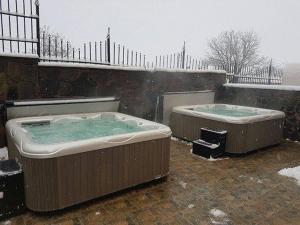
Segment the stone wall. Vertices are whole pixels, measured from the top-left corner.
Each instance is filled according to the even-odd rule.
[[[0,57],[0,104],[9,99],[33,99],[39,97],[38,84],[38,58],[20,58],[4,57]],[[0,112],[0,147],[4,147],[6,137],[5,139],[4,118],[2,112]]]
[[[38,65],[38,59],[32,58],[22,58],[0,57],[0,101],[22,99],[56,98],[63,97],[74,97],[115,96],[121,99],[119,111],[125,113],[151,120],[153,120],[156,106],[156,98],[164,92],[216,90],[225,83],[225,73],[215,72],[189,72],[167,71],[123,70],[115,68],[111,69],[92,66],[91,68],[85,67],[56,66],[44,64]],[[5,138],[3,125],[0,129],[0,146],[3,146]]]
[[[300,141],[300,90],[290,90],[268,89],[240,87],[223,87],[225,80],[225,74],[214,72],[147,71],[141,70],[127,70],[100,68],[88,68],[39,65],[37,58],[28,58],[0,57],[0,103],[6,100],[51,98],[68,97],[74,97],[115,96],[121,99],[119,111],[125,113],[151,120],[155,117],[156,97],[166,92],[216,90],[216,102],[258,107],[279,110],[286,112],[286,119],[284,129],[284,137],[292,140],[296,140]],[[1,114],[0,117],[0,148],[5,144],[5,132]]]
[[[290,139],[294,141],[300,141],[300,86],[298,90],[290,90],[270,89],[239,87],[234,87],[226,87],[220,88],[216,95],[216,102],[221,103],[233,104],[237,105],[250,106],[271,109],[280,110],[286,113],[286,116],[284,128],[284,137]]]

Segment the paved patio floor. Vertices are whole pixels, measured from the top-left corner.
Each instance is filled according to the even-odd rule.
[[[172,140],[171,149],[171,156],[170,175],[166,181],[148,185],[135,189],[92,201],[54,214],[38,214],[30,212],[3,222],[3,224],[19,224],[23,225],[44,224],[66,225],[99,224],[173,224],[181,224],[186,225],[195,224],[199,225],[216,224],[237,224],[246,225],[250,224],[275,225],[293,225],[300,224],[300,188],[295,180],[279,175],[278,171],[284,168],[293,167],[300,165],[300,144],[285,141],[282,145],[241,157],[237,157],[218,161],[207,161],[190,155],[191,146]]]

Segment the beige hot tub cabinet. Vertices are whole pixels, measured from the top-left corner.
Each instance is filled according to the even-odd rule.
[[[170,129],[166,126],[141,119],[118,113],[109,113],[111,114],[120,117],[124,120],[134,120],[141,126],[146,125],[153,126],[152,130],[79,141],[54,145],[43,145],[32,143],[30,139],[20,124],[24,122],[33,121],[62,117],[62,116],[35,117],[14,119],[9,121],[6,126],[8,137],[9,158],[16,158],[22,163],[25,177],[25,184],[26,204],[28,208],[34,211],[51,211],[60,209],[131,187],[150,181],[167,176],[169,172],[170,148],[170,138],[171,134]],[[85,114],[85,118],[91,114]]]
[[[194,110],[198,107],[215,107],[217,104],[207,104],[209,105],[196,105],[175,107],[172,112],[169,125],[172,130],[173,136],[190,141],[199,139],[201,134],[201,128],[207,128],[215,130],[225,130],[228,132],[227,137],[226,152],[236,154],[242,154],[269,146],[275,145],[280,143],[282,138],[283,124],[285,114],[279,111],[256,108],[230,105],[219,104],[217,105],[235,109],[251,111],[257,113],[257,115],[244,117],[222,116],[214,114],[202,112]]]

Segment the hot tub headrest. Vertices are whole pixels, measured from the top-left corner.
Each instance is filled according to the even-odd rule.
[[[36,100],[14,101],[5,101],[6,114],[7,120],[24,117],[39,116],[54,115],[67,114],[84,113],[109,112],[116,112],[118,111],[120,99],[115,97],[106,97],[102,98],[75,98],[63,99],[61,98]]]

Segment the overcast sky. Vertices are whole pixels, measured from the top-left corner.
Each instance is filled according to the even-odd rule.
[[[300,62],[300,0],[84,0],[40,0],[41,10],[41,24],[50,26],[52,30],[62,33],[78,47],[84,42],[102,40],[106,37],[107,26],[111,27],[112,40],[120,43],[131,49],[143,52],[148,55],[155,55],[171,53],[179,51],[183,45],[183,41],[187,41],[187,52],[196,57],[204,57],[207,50],[207,41],[221,32],[227,30],[240,30],[245,31],[252,30],[258,33],[261,40],[261,54],[272,58],[279,63]]]

